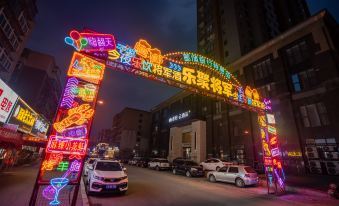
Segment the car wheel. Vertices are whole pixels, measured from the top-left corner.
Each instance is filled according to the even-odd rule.
[[[173,169],[172,172],[175,176],[177,174],[176,169]]]
[[[158,172],[160,170],[159,166],[156,166],[155,170],[156,169]]]
[[[216,168],[216,170],[217,172],[220,168],[218,165]]]
[[[240,178],[237,178],[235,182],[237,187],[240,187],[241,188],[245,186],[245,185],[244,181]]]
[[[190,172],[188,171],[186,171],[186,175],[187,177],[191,177],[192,176]]]
[[[216,179],[214,175],[210,175],[209,177],[209,181],[214,183],[215,181],[216,183]]]

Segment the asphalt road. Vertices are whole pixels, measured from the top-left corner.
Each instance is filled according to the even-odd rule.
[[[336,201],[330,200],[326,197],[316,197],[311,194],[294,194],[290,193],[286,195],[279,197],[272,195],[267,195],[267,191],[265,187],[258,187],[238,188],[231,184],[219,183],[210,183],[204,178],[189,178],[179,175],[174,175],[169,172],[163,171],[160,172],[144,168],[140,168],[128,165],[129,189],[125,196],[115,195],[98,195],[90,196],[89,200],[92,206],[103,206],[107,205],[122,206],[156,206],[173,205],[216,206],[220,205],[224,206],[259,205],[309,205],[338,205]]]
[[[28,205],[35,181],[39,167],[39,163],[32,165],[28,165],[6,171],[0,172],[0,205],[8,206],[9,205],[11,206]]]

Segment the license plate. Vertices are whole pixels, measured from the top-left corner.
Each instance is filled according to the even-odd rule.
[[[116,185],[106,185],[106,189],[116,189]]]

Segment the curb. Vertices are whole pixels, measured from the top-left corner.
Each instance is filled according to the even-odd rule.
[[[321,198],[329,197],[328,196],[328,194],[324,191],[313,189],[312,188],[298,187],[287,185],[286,186],[286,192],[290,192],[295,193],[307,195],[314,196]],[[259,185],[262,186],[266,187],[266,180],[261,178],[259,180]]]
[[[84,206],[88,206],[90,205],[89,202],[85,189],[84,183],[82,179],[80,182],[80,188],[82,200],[82,205]]]

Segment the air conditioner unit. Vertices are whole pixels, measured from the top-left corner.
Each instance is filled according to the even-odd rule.
[[[339,157],[339,153],[337,152],[324,152],[324,155],[325,159],[338,159]]]
[[[337,147],[333,146],[323,146],[322,149],[324,152],[328,152],[337,151]]]
[[[310,167],[322,168],[321,167],[320,161],[314,160],[310,160],[309,163]]]
[[[339,170],[339,161],[327,161],[326,163],[326,167],[329,168],[338,168]]]
[[[316,147],[312,146],[308,146],[306,147],[305,148],[307,157],[311,159],[318,158],[319,158],[318,152]]]
[[[327,163],[326,161],[326,165],[327,173],[330,175],[339,175],[339,162],[335,161],[328,161]]]
[[[321,168],[317,168],[311,167],[310,170],[311,173],[314,174],[322,174]]]
[[[322,172],[321,168],[320,161],[310,160],[312,161],[309,161],[310,168],[310,172],[316,174],[321,174]]]

